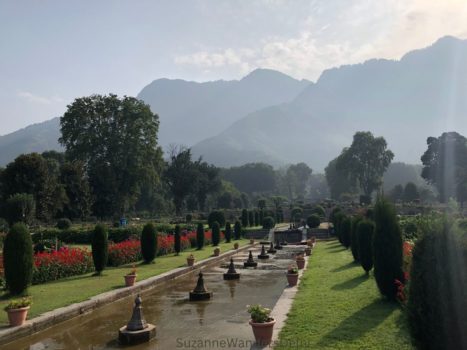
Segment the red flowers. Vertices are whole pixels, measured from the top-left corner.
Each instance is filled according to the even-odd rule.
[[[110,243],[108,250],[108,266],[118,266],[138,261],[142,259],[141,252],[141,245],[139,240],[129,240],[118,243]]]

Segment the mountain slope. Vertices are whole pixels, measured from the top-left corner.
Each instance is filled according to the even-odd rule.
[[[179,80],[159,79],[146,86],[140,93],[138,97],[150,105],[153,112],[159,114],[160,120],[159,142],[164,148],[173,143],[190,146],[206,138],[217,134],[237,120],[250,113],[268,106],[293,100],[310,82],[305,80],[299,81],[279,72],[266,69],[257,69],[238,81],[218,81],[201,83]]]
[[[26,153],[36,152],[40,153],[47,150],[61,150],[61,147],[58,143],[58,139],[60,135],[59,130],[59,118],[55,118],[41,123],[31,125],[27,127],[6,135],[0,137],[0,166],[4,166],[21,154]]]
[[[271,107],[255,112],[236,122],[217,136],[204,140],[193,147],[193,154],[203,156],[205,160],[224,166],[240,164],[241,155],[246,155],[249,161],[269,160],[275,165],[305,161],[317,171],[322,171],[329,161],[338,155],[343,147],[349,146],[356,131],[368,130],[379,136],[384,136],[396,156],[396,160],[411,163],[419,163],[426,146],[426,137],[439,136],[443,131],[452,130],[467,134],[467,97],[467,41],[446,36],[427,48],[410,52],[398,61],[388,60],[371,60],[361,64],[345,66],[328,70],[323,73],[317,83],[309,86],[292,102]]]

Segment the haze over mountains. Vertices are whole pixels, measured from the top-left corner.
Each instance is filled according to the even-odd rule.
[[[428,48],[410,52],[399,60],[371,60],[361,64],[345,66],[325,71],[315,84],[305,80],[300,81],[273,70],[255,70],[240,81],[220,81],[201,83],[164,79],[156,80],[144,88],[138,96],[148,103],[161,120],[159,140],[163,147],[173,144],[192,146],[193,154],[220,166],[240,165],[254,160],[280,165],[305,161],[316,171],[322,171],[329,161],[338,155],[343,147],[349,146],[356,131],[368,130],[379,136],[384,136],[399,162],[418,163],[426,147],[427,136],[438,136],[444,131],[454,130],[467,135],[467,41],[445,36]],[[20,153],[58,149],[58,118],[0,137],[0,165],[4,165]]]

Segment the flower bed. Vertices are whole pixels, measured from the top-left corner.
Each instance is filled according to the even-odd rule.
[[[91,254],[87,250],[75,248],[71,249],[64,247],[57,251],[39,253],[34,255],[34,265],[32,281],[33,284],[37,284],[86,273],[93,271],[93,264]]]
[[[141,250],[141,245],[139,240],[129,240],[124,242],[116,243],[110,243],[108,251],[108,259],[107,266],[118,266],[138,261],[142,259]]]

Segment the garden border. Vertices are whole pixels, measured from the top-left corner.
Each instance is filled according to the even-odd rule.
[[[133,287],[123,287],[120,289],[106,292],[96,295],[85,301],[73,304],[46,312],[28,321],[23,326],[0,328],[0,345],[4,345],[20,338],[32,335],[62,322],[92,311],[107,304],[158,286],[166,282],[195,272],[203,268],[212,266],[225,259],[236,254],[237,252],[247,250],[256,245],[258,243],[252,244],[247,244],[240,248],[230,250],[217,256],[213,256],[198,262],[191,267],[180,267],[138,282]]]

